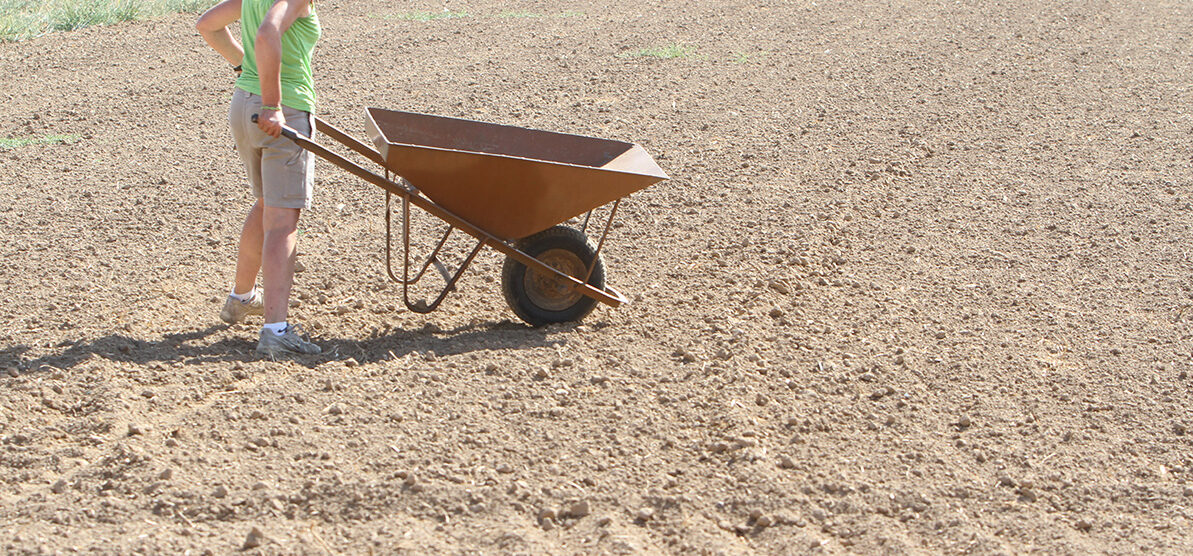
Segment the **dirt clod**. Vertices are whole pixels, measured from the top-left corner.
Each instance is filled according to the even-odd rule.
[[[591,512],[590,504],[588,500],[584,499],[569,501],[565,506],[563,512],[563,516],[571,518],[582,518],[588,516]]]
[[[267,539],[263,532],[258,527],[252,527],[250,531],[247,535],[242,545],[242,550],[247,550],[261,546],[265,543]]]

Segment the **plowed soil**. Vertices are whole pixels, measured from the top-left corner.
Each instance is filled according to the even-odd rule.
[[[216,317],[231,282],[236,236],[251,199],[225,122],[233,74],[193,30],[193,13],[0,44],[0,138],[77,134],[68,144],[37,144],[0,151],[0,538],[3,553],[395,553],[1128,553],[1193,552],[1193,183],[1193,87],[1193,5],[1187,2],[807,2],[473,2],[466,5],[319,0],[324,36],[315,56],[321,117],[364,140],[364,107],[375,106],[639,142],[673,178],[634,194],[623,204],[604,251],[610,283],[633,301],[617,309],[599,308],[581,323],[530,329],[504,305],[500,255],[487,249],[440,310],[425,317],[404,309],[401,288],[386,277],[383,191],[321,162],[314,207],[303,214],[293,320],[304,324],[326,353],[272,362],[253,353],[259,320],[227,328]],[[416,221],[418,255],[435,242],[436,222],[423,214]],[[411,297],[435,294],[434,277]]]

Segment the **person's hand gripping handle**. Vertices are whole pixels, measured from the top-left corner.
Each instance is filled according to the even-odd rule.
[[[262,107],[261,113],[264,117],[258,118],[258,114],[253,116],[253,122],[256,123],[261,130],[272,137],[277,138],[282,134],[282,128],[285,126],[286,120],[279,106],[277,110],[271,107]]]
[[[263,131],[275,138],[283,135],[292,140],[300,137],[304,137],[295,130],[285,125],[285,119],[281,111],[275,111],[265,110],[262,112],[268,115],[266,119],[262,119],[258,113],[251,116],[251,121],[256,124]],[[276,121],[270,121],[268,117],[271,114],[276,115]]]

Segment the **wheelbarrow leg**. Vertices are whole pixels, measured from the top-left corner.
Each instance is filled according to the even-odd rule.
[[[614,203],[611,209],[606,225],[598,242],[592,262],[589,266],[584,281],[586,282],[591,278],[600,255],[601,250],[606,239],[612,223],[622,199],[618,198]],[[588,218],[585,219],[585,229],[587,226]],[[592,215],[590,210],[589,216]]]
[[[485,239],[480,239],[453,275],[448,275],[446,268],[438,264],[446,282],[445,287],[429,305],[425,300],[410,301],[409,293],[410,287],[420,281],[431,265],[438,262],[438,256],[455,227],[450,225],[442,238],[414,278],[410,278],[410,195],[403,195],[403,245],[404,256],[403,275],[401,279],[394,275],[391,262],[392,254],[392,241],[390,207],[392,194],[387,190],[386,199],[386,260],[387,272],[392,280],[403,284],[403,298],[405,306],[413,312],[425,314],[436,310],[450,292],[454,290],[455,285],[486,243]]]
[[[390,279],[405,285],[412,285],[420,281],[423,276],[432,264],[436,264],[446,281],[451,277],[439,261],[437,256],[454,230],[454,226],[449,226],[433,251],[428,257],[419,272],[411,279],[397,278],[392,269],[392,239],[390,210],[392,193],[386,191],[386,270]],[[409,218],[408,200],[404,199],[404,218]],[[404,248],[409,251],[409,236],[407,231]]]

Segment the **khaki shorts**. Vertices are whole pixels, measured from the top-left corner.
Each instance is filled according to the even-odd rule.
[[[236,148],[245,166],[253,194],[259,199],[263,199],[266,207],[310,209],[313,191],[314,156],[283,136],[274,138],[263,132],[251,121],[252,115],[261,113],[262,100],[260,96],[236,88],[229,112],[229,121]],[[314,126],[312,115],[306,112],[283,106],[283,113],[287,125],[303,135],[311,136]]]

